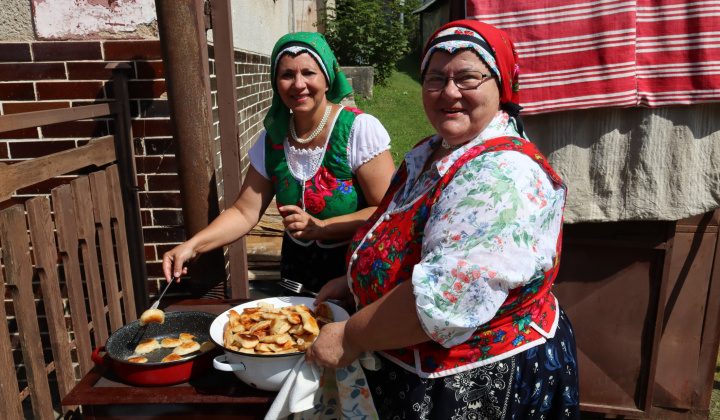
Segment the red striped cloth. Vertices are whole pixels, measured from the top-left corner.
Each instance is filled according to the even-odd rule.
[[[570,0],[545,0],[514,2],[503,0],[467,0],[466,17],[491,24],[508,32],[518,51],[520,63],[520,96],[524,114],[536,114],[563,110],[601,107],[656,106],[681,105],[720,101],[720,3],[716,0],[602,0],[592,1]]]

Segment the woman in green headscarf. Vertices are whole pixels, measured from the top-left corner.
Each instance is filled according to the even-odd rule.
[[[328,280],[345,275],[345,255],[349,241],[359,226],[372,214],[388,187],[395,168],[390,153],[389,135],[377,119],[356,109],[337,104],[352,90],[324,37],[317,33],[299,32],[285,35],[276,43],[271,56],[271,83],[274,94],[272,104],[264,121],[265,128],[249,152],[251,164],[237,200],[230,211],[225,211],[205,229],[163,256],[163,269],[167,279],[186,274],[183,263],[199,254],[233,242],[248,233],[257,223],[275,195],[286,231],[283,239],[281,277],[299,281],[312,290],[318,291]]]

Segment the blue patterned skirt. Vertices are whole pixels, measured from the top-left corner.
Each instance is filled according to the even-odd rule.
[[[564,312],[559,309],[560,318],[555,336],[543,344],[502,360],[466,372],[435,379],[421,379],[416,375],[383,358],[383,367],[377,371],[364,370],[380,419],[421,419],[476,420],[512,419],[516,420],[539,419],[537,420],[580,419],[577,355],[574,335],[571,325]]]

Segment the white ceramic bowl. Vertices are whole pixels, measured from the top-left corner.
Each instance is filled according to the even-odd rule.
[[[210,336],[213,342],[223,349],[225,354],[216,357],[213,361],[213,366],[217,369],[223,371],[232,371],[240,380],[249,385],[262,390],[277,391],[281,388],[285,378],[299,360],[304,356],[305,352],[274,355],[259,355],[242,353],[223,347],[223,336],[228,320],[229,311],[234,310],[240,314],[244,308],[254,308],[261,302],[271,303],[276,307],[292,306],[302,304],[314,310],[314,298],[293,296],[254,300],[234,307],[220,315],[213,321],[210,327]],[[350,316],[343,308],[328,302],[333,312],[335,321],[347,320]]]

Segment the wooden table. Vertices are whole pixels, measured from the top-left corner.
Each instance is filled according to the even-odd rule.
[[[262,419],[268,410],[275,396],[274,392],[263,391],[250,387],[242,382],[231,372],[222,372],[211,368],[207,373],[190,381],[171,386],[151,387],[134,386],[121,382],[110,368],[96,365],[73,389],[62,401],[62,406],[82,406],[83,419],[161,419],[165,418],[182,419],[205,419],[211,417],[215,419]],[[164,309],[166,312],[181,311],[199,311],[220,314],[230,308],[244,302],[239,300],[186,300],[171,305]]]

